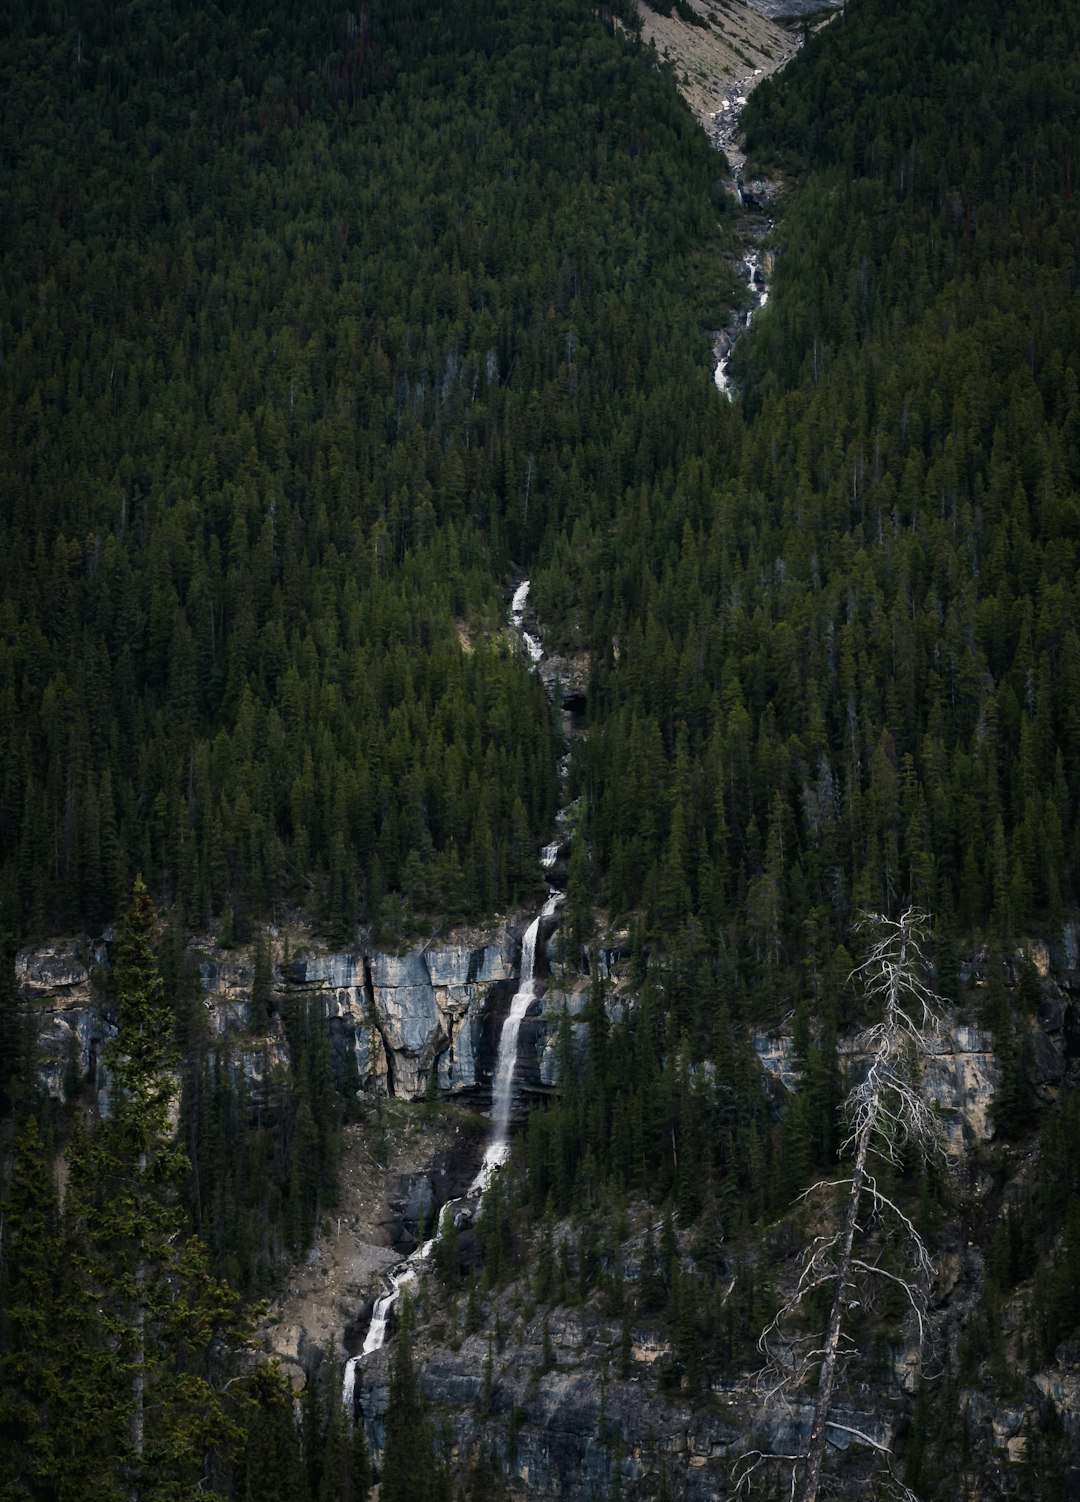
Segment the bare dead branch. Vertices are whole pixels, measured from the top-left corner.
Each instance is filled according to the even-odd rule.
[[[876,1450],[887,1455],[892,1455],[891,1449],[863,1431],[848,1425],[842,1424],[836,1421],[829,1420],[826,1427],[852,1435]]]
[[[927,1338],[927,1293],[933,1269],[929,1253],[913,1222],[881,1189],[870,1165],[873,1160],[896,1166],[905,1152],[914,1150],[926,1160],[944,1155],[936,1118],[923,1097],[918,1075],[918,1062],[932,1052],[939,1025],[939,1001],[924,979],[928,969],[923,949],[930,918],[911,907],[896,921],[880,915],[863,915],[857,927],[873,935],[866,959],[852,972],[879,1015],[856,1039],[856,1048],[867,1060],[865,1074],[850,1090],[844,1108],[848,1131],[842,1151],[854,1158],[851,1176],[819,1181],[799,1196],[799,1201],[826,1191],[847,1190],[842,1226],[830,1235],[816,1235],[804,1252],[795,1288],[760,1334],[757,1346],[766,1359],[755,1385],[766,1404],[788,1404],[816,1372],[817,1390],[809,1444],[805,1456],[777,1456],[754,1450],[733,1471],[737,1495],[749,1491],[752,1476],[772,1462],[791,1465],[792,1499],[801,1470],[800,1502],[817,1502],[829,1430],[847,1432],[888,1457],[890,1449],[864,1432],[829,1418],[841,1366],[854,1349],[842,1326],[846,1312],[859,1304],[858,1279],[879,1278],[902,1288],[917,1326],[920,1352]],[[910,1271],[907,1277],[855,1253],[855,1240],[895,1224]],[[813,1293],[829,1284],[835,1289],[825,1335],[789,1330]],[[890,1472],[891,1483],[900,1502],[918,1502]]]

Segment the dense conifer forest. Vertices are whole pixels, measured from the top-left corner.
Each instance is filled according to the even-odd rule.
[[[1034,968],[1006,995],[1000,962],[1033,935],[1059,935],[1080,867],[1080,25],[1075,5],[856,0],[753,96],[744,118],[753,168],[788,184],[774,239],[773,295],[732,362],[736,402],[711,379],[710,335],[741,296],[723,165],[620,5],[469,0],[10,7],[0,21],[0,1098],[3,1106],[4,1259],[0,1262],[0,1496],[362,1502],[372,1478],[362,1430],[343,1420],[333,1355],[311,1379],[296,1421],[280,1376],[251,1360],[245,1303],[275,1288],[333,1203],[350,1080],[334,1077],[324,1030],[308,1011],[282,1018],[290,1078],[254,1113],[242,1079],[206,1029],[186,937],[211,930],[223,946],[254,945],[255,988],[269,987],[265,925],[301,914],[334,947],[389,944],[524,905],[542,889],[538,850],[569,803],[567,964],[582,969],[598,922],[627,928],[639,1002],[613,1027],[596,966],[577,1058],[568,1016],[559,1042],[559,1090],[484,1201],[480,1267],[439,1266],[478,1320],[481,1299],[529,1269],[542,1308],[599,1296],[629,1344],[631,1313],[669,1321],[677,1357],[659,1380],[692,1393],[745,1366],[774,1295],[749,1250],[812,1175],[834,1166],[843,1131],[838,1040],[859,1019],[857,914],[916,905],[932,913],[936,991],[992,1029],[1004,1077],[992,1110],[999,1143],[1037,1150],[1021,1210],[987,1234],[988,1294],[973,1322],[966,1366],[936,1404],[920,1397],[907,1442],[907,1482],[926,1498],[956,1494],[966,1424],[954,1392],[985,1358],[1005,1365],[995,1310],[1030,1285],[1030,1361],[1045,1361],[1080,1327],[1080,1138],[1075,1096],[1039,1108],[1025,1069]],[[50,934],[109,931],[115,1105],[100,1123],[33,1092],[34,1046],[12,994],[15,947]],[[531,578],[546,646],[589,660],[586,729],[559,795],[560,718],[503,623],[510,588]],[[395,1356],[382,1502],[454,1494],[435,1449],[418,1493],[398,1450],[422,1432],[407,1329]],[[763,1090],[747,1031],[790,1014],[803,1087],[778,1111]],[[950,1211],[944,1179],[902,1162],[894,1192],[928,1234]],[[663,1218],[631,1287],[617,1257],[628,1205],[647,1200]],[[1051,1427],[1031,1439],[1028,1497],[1056,1497],[1067,1441]],[[971,998],[958,979],[958,948],[980,943],[998,979]],[[730,1245],[753,1292],[729,1305]],[[483,1458],[467,1495],[494,1496],[501,1483]]]
[[[674,459],[670,414],[688,381],[705,391],[698,326],[681,284],[694,275],[718,319],[717,166],[669,88],[578,5],[363,8],[349,19],[323,8],[300,22],[286,10],[95,7],[61,25],[29,8],[6,18],[4,327],[2,922],[12,938],[114,919],[138,869],[161,906],[181,905],[189,922],[222,921],[238,939],[283,903],[300,901],[338,942],[362,919],[394,925],[406,911],[483,914],[535,883],[535,850],[553,815],[553,742],[540,687],[495,635],[511,570],[598,501],[613,515],[634,472]]]

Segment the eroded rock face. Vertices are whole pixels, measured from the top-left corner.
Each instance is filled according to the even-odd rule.
[[[41,1013],[37,1033],[39,1052],[39,1077],[51,1099],[63,1102],[86,1087],[94,1094],[99,1112],[107,1111],[109,1072],[104,1062],[104,1048],[117,1036],[117,1030],[98,1009],[92,1006],[69,1006],[61,1003],[46,1004]]]
[[[448,1041],[439,1056],[438,1083],[442,1090],[454,1093],[473,1088],[481,1081],[481,1054],[493,1052],[489,1038],[485,1038],[485,1022],[495,1001],[508,993],[516,971],[517,945],[511,931],[504,929],[496,933],[492,941],[479,949],[454,945],[432,946],[425,954],[429,978]]]
[[[925,1096],[938,1110],[946,1147],[951,1157],[959,1157],[974,1143],[988,1140],[994,1134],[989,1111],[1002,1073],[995,1056],[991,1034],[972,1025],[955,1022],[931,1042],[931,1051],[922,1064]]]
[[[354,1078],[361,1091],[415,1100],[425,1094],[433,1065],[443,1092],[469,1091],[482,1084],[484,1037],[491,1011],[501,1000],[501,989],[513,980],[518,944],[510,926],[501,926],[486,943],[429,945],[398,955],[381,952],[302,952],[274,968],[272,1010],[279,1013],[300,996],[324,1007],[338,1079]],[[215,952],[202,957],[198,967],[216,1031],[221,1033],[247,1028],[256,1032],[267,1025],[267,1018],[252,1015],[253,969],[249,962]]]
[[[51,1098],[62,1102],[86,1087],[94,1093],[99,1109],[107,1108],[108,1074],[103,1061],[103,1049],[116,1035],[116,1029],[94,997],[90,968],[101,961],[87,935],[19,950],[15,958],[15,977],[21,1000],[31,1009],[36,1018],[40,1082]]]
[[[481,1451],[493,1451],[516,1493],[547,1499],[612,1495],[617,1470],[623,1496],[636,1499],[656,1497],[662,1477],[678,1478],[676,1495],[688,1502],[716,1502],[731,1495],[731,1463],[757,1442],[782,1454],[804,1447],[812,1419],[812,1400],[797,1400],[760,1427],[746,1392],[718,1383],[705,1401],[688,1399],[679,1389],[660,1393],[650,1367],[670,1356],[670,1347],[655,1352],[643,1334],[633,1343],[629,1377],[620,1381],[608,1362],[619,1337],[617,1325],[589,1313],[553,1308],[535,1317],[519,1338],[496,1350],[490,1330],[466,1337],[457,1349],[427,1348],[421,1337],[414,1345],[420,1390],[432,1409],[451,1418],[455,1458],[465,1467]],[[358,1412],[377,1462],[384,1448],[392,1351],[388,1347],[362,1363],[357,1375]],[[893,1438],[890,1422],[870,1411],[837,1411],[837,1419],[887,1445]],[[853,1441],[850,1434],[838,1428],[834,1448],[844,1449]],[[544,1323],[553,1366],[544,1365]]]
[[[457,1093],[482,1088],[490,1074],[497,1038],[495,1016],[512,988],[520,945],[514,926],[505,923],[478,942],[423,946],[402,955],[382,953],[303,951],[275,965],[266,996],[254,1002],[255,970],[251,953],[218,948],[204,938],[191,945],[201,985],[208,1026],[215,1036],[228,1041],[230,1057],[241,1062],[250,1087],[259,1089],[266,1047],[280,1051],[281,1013],[300,998],[320,1006],[327,1023],[336,1077],[369,1094],[393,1094],[410,1100],[424,1095],[434,1065],[442,1092]],[[108,944],[103,940],[96,947],[86,935],[23,949],[16,956],[15,973],[21,999],[38,1014],[43,1083],[54,1098],[64,1100],[90,1080],[98,1090],[106,1087],[99,1054],[116,1029],[104,1011],[101,987],[95,985],[95,968],[108,968]]]
[[[91,994],[89,967],[91,960],[91,944],[88,936],[82,935],[70,940],[56,940],[41,946],[23,948],[15,956],[15,979],[20,992],[25,999],[37,998],[64,999],[70,1005],[78,1001],[89,1002]]]
[[[395,1095],[413,1099],[424,1094],[433,1065],[437,1067],[437,1082],[442,1090],[457,1093],[475,1088],[481,1081],[484,1021],[514,977],[518,944],[512,932],[504,927],[486,944],[474,947],[448,944],[416,950],[403,956],[373,955],[370,960],[371,998],[374,1018],[388,1054],[391,1088]]]

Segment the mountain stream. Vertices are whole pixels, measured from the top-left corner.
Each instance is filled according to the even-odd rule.
[[[492,1177],[509,1157],[513,1085],[521,1023],[539,993],[535,973],[537,947],[542,938],[544,922],[553,915],[566,896],[548,879],[549,896],[523,936],[517,989],[501,1029],[492,1081],[492,1126],[482,1162],[463,1199],[472,1201],[473,1216]],[[350,1418],[353,1412],[357,1363],[385,1345],[391,1313],[404,1290],[417,1282],[422,1265],[431,1257],[448,1215],[453,1217],[456,1201],[444,1205],[437,1233],[394,1267],[389,1276],[389,1288],[375,1303],[362,1351],[345,1363],[342,1402]],[[525,580],[515,590],[510,607],[510,621],[534,667],[544,655],[540,637],[527,631],[523,622],[530,581]],[[544,846],[540,864],[549,872],[558,858],[560,841]]]

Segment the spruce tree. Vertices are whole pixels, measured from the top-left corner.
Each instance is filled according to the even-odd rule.
[[[401,1324],[395,1347],[386,1420],[386,1440],[380,1479],[379,1502],[428,1502],[434,1492],[435,1458],[413,1367],[410,1330],[410,1316],[407,1306],[402,1312]]]
[[[60,1372],[55,1333],[60,1320],[57,1308],[59,1255],[56,1194],[49,1165],[35,1118],[29,1117],[18,1137],[15,1160],[3,1206],[3,1257],[0,1263],[0,1496],[44,1498],[54,1494],[56,1471],[54,1426],[61,1421],[57,1400]]]
[[[206,1483],[220,1477],[241,1433],[222,1400],[228,1345],[246,1331],[231,1291],[211,1278],[202,1246],[188,1235],[178,1190],[189,1165],[175,1137],[173,1109],[177,1086],[170,1049],[170,1015],[153,949],[156,918],[146,887],[138,878],[118,940],[112,987],[120,1032],[107,1057],[111,1074],[109,1115],[90,1135],[76,1132],[69,1150],[70,1177],[65,1206],[70,1263],[72,1340],[63,1404],[81,1417],[67,1436],[67,1495],[78,1495],[78,1485],[92,1485],[94,1495],[138,1502],[212,1495]]]

